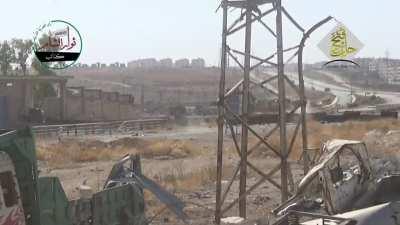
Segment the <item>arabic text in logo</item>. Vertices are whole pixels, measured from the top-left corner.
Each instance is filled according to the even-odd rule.
[[[34,51],[37,58],[43,65],[49,68],[54,69],[62,69],[72,65],[79,58],[82,48],[82,41],[81,36],[78,30],[71,24],[67,22],[60,20],[53,20],[47,24],[43,25],[35,32],[34,41]]]
[[[333,28],[320,42],[318,46],[323,53],[331,60],[350,60],[363,48],[363,44],[361,42],[352,32],[347,29],[347,27],[342,24],[339,24]]]

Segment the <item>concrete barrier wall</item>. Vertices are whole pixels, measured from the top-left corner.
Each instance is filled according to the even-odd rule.
[[[66,98],[66,120],[71,121],[82,121],[86,118],[84,118],[85,110],[83,92],[84,88],[82,87],[79,87],[75,88],[68,88]]]
[[[171,104],[187,103],[206,102],[212,102],[216,101],[218,95],[217,90],[209,89],[201,89],[194,86],[193,90],[172,90],[168,89],[157,92],[152,93],[148,92],[145,92],[145,103],[150,101],[155,102],[159,102]]]
[[[26,89],[25,83],[23,82],[0,82],[0,96],[6,96],[6,108],[0,110],[4,110],[6,115],[7,115],[7,118],[3,118],[5,119],[6,126],[10,126],[15,127],[19,125],[20,118],[22,118],[25,112],[25,108],[24,97],[21,93],[24,93],[24,89]]]
[[[121,120],[120,111],[119,93],[117,92],[103,92],[103,97],[102,101],[103,106],[104,120]]]
[[[48,97],[44,99],[42,109],[44,110],[44,114],[46,121],[57,121],[61,120],[61,102],[60,98],[56,97]]]
[[[85,111],[84,116],[85,120],[90,121],[101,121],[103,120],[102,99],[102,92],[101,90],[93,89],[85,89],[84,91],[85,105]]]
[[[122,120],[126,120],[134,118],[137,118],[137,114],[135,114],[134,105],[134,98],[130,95],[121,95],[119,96],[120,108],[120,116]]]
[[[68,87],[61,93],[60,91],[60,96],[65,96],[63,104],[61,97],[50,97],[43,99],[40,106],[44,112],[44,118],[49,122],[59,122],[62,120],[72,122],[87,122],[125,120],[133,120],[139,117],[141,108],[134,105],[135,101],[133,95],[120,95],[116,92],[103,92],[97,89],[85,89],[82,87]],[[15,128],[27,126],[29,109],[33,108],[33,89],[34,81],[27,79],[5,79],[0,82],[1,109],[0,107],[1,122],[1,126]]]
[[[131,95],[121,95],[117,92],[103,92],[97,89],[85,89],[82,87],[68,87],[66,99],[66,119],[70,121],[84,121],[88,122],[122,120],[128,120],[137,119],[140,114],[140,108],[134,105],[135,101],[134,97]]]
[[[129,105],[121,104],[121,120],[130,120],[135,119],[140,117],[140,113],[141,111],[140,107],[137,107],[133,105]]]

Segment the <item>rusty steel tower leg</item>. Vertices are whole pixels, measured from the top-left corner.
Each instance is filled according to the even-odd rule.
[[[223,146],[224,124],[224,104],[225,86],[225,82],[227,55],[226,51],[227,29],[227,6],[225,0],[222,2],[223,14],[223,26],[222,37],[221,60],[221,70],[219,88],[218,116],[218,133],[217,156],[217,171],[216,194],[216,199],[215,222],[220,225],[222,201],[221,200],[222,189],[221,185],[222,181],[223,154]]]
[[[280,138],[280,142],[281,166],[281,183],[282,203],[288,199],[288,167],[287,163],[288,153],[287,144],[286,121],[286,104],[285,81],[283,51],[283,42],[282,19],[282,9],[281,0],[276,0],[276,18],[277,52],[278,87],[279,97],[279,116]]]
[[[245,40],[245,48],[244,71],[243,87],[242,108],[242,118],[243,122],[242,127],[241,150],[240,178],[239,195],[239,214],[241,218],[246,218],[246,189],[247,167],[247,160],[248,138],[248,129],[246,125],[244,125],[248,123],[249,109],[249,96],[250,74],[251,64],[250,66],[251,46],[252,12],[252,7],[248,3],[245,16],[246,17]]]

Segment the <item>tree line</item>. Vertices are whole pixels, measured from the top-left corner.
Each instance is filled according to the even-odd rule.
[[[1,75],[5,76],[10,75],[14,72],[14,74],[18,74],[27,75],[28,61],[33,52],[33,41],[29,39],[23,39],[13,38],[13,39],[0,42],[0,67]],[[53,75],[54,72],[42,66],[38,60],[34,56],[32,59],[31,66],[41,75]],[[13,70],[11,63],[19,64],[19,69]]]
[[[23,75],[26,75],[27,65],[27,60],[32,52],[33,41],[29,40],[17,39],[13,39],[10,41],[3,41],[0,45],[0,68],[2,75],[6,76],[12,70],[11,63],[17,63],[20,67],[22,71]]]

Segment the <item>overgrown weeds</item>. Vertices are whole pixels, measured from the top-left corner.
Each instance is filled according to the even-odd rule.
[[[400,126],[400,121],[393,119],[381,119],[383,120],[363,121],[350,121],[342,123],[337,123],[323,124],[316,121],[308,121],[307,125],[308,137],[308,148],[319,148],[325,142],[329,140],[336,139],[359,140],[363,140],[368,132],[374,130],[378,130],[383,132],[387,132],[390,130],[397,130]],[[293,143],[293,149],[290,153],[290,158],[296,160],[300,158],[302,150],[301,132],[299,129],[299,134],[297,138]],[[262,144],[255,151],[253,156],[257,157],[262,156],[266,156],[275,157],[276,155],[269,148]],[[278,152],[280,148],[279,129],[272,136],[267,139],[268,143]],[[295,129],[288,129],[288,146],[290,146],[291,140]],[[249,138],[251,144],[257,143],[258,139],[254,137]]]
[[[39,143],[37,145],[37,158],[42,161],[45,161],[50,167],[62,167],[69,163],[78,163],[99,161],[116,160],[127,154],[139,154],[145,158],[163,157],[163,156],[171,158],[183,158],[200,154],[202,154],[200,147],[193,144],[188,141],[180,140],[144,140],[136,138],[125,138],[108,143],[95,140],[85,140],[67,139],[63,140],[59,143],[53,144]]]

